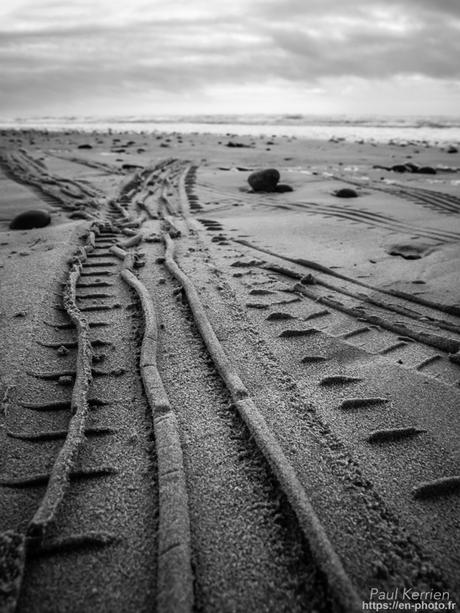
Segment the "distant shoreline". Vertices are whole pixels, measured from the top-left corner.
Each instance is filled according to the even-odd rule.
[[[353,122],[350,118],[344,118],[342,123],[337,119],[315,123],[309,118],[307,123],[302,119],[284,123],[261,123],[261,117],[254,123],[248,123],[242,116],[238,122],[211,123],[207,121],[185,121],[181,118],[174,121],[117,119],[118,120],[97,120],[88,118],[79,120],[69,118],[61,119],[0,121],[0,129],[63,131],[96,132],[130,132],[137,133],[168,132],[212,134],[220,134],[224,136],[285,136],[296,138],[318,140],[343,139],[350,141],[360,141],[382,143],[393,141],[399,143],[425,143],[443,145],[451,143],[460,143],[460,119],[445,120],[442,124],[439,118],[413,120],[406,118],[407,123],[397,118],[389,118],[386,125],[382,119],[375,118],[374,122],[362,120]]]

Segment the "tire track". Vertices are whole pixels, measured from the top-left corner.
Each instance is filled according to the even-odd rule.
[[[344,177],[334,176],[333,178],[340,181],[360,187],[364,186],[368,188],[390,194],[420,204],[440,213],[456,214],[460,214],[460,199],[455,196],[441,192],[424,188],[411,187],[395,183],[391,185],[383,185],[373,182],[365,183]]]
[[[395,321],[394,314],[400,312],[383,302],[372,300],[338,289],[333,290],[329,284],[315,284],[310,281],[306,284],[302,283],[303,275],[286,267],[273,264],[265,264],[263,268],[281,275],[281,279],[293,278],[299,281],[291,288],[295,294],[303,296],[313,305],[320,304],[328,308],[312,315],[320,320],[314,328],[287,330],[283,332],[283,336],[305,336],[321,332],[334,338],[339,338],[372,354],[378,354],[407,368],[423,371],[424,376],[433,376],[448,385],[457,386],[460,379],[460,371],[453,360],[460,348],[460,337],[457,326],[446,321],[446,328],[456,332],[448,336],[439,334],[439,328],[436,322],[425,321],[423,314],[416,318],[407,314]],[[358,301],[343,301],[350,296]],[[311,317],[304,318],[305,322],[310,321]],[[363,304],[369,304],[369,308],[364,308]],[[275,318],[269,314],[268,320]]]
[[[311,202],[309,203],[290,203],[291,206],[307,210],[311,213],[334,217],[364,224],[370,227],[381,228],[396,232],[413,234],[423,238],[444,242],[458,241],[460,238],[460,233],[429,229],[399,221],[388,216],[384,216],[371,212],[360,209],[348,207],[337,207],[333,205],[328,205],[324,206]]]
[[[171,223],[169,218],[169,214],[175,215],[177,213],[177,209],[176,208],[172,208],[167,210],[167,214],[160,212],[160,216],[163,220],[167,222],[165,226],[168,231],[172,234],[181,236],[176,232],[174,232],[174,228],[171,227]],[[129,274],[125,274],[125,278],[129,278],[133,284],[135,281],[135,277],[133,277]],[[116,254],[120,257],[126,257],[124,252],[119,252]],[[157,398],[163,398],[165,393],[161,392],[160,391],[159,396],[157,394]],[[152,350],[150,350],[150,353],[149,358],[151,362],[153,360],[152,355]],[[157,382],[156,386],[158,387],[159,384],[157,375],[156,377],[155,375],[155,379]],[[161,522],[161,509],[160,511],[160,524]],[[162,404],[166,406],[166,401],[162,403]],[[153,335],[149,334],[149,338],[153,337],[151,336]],[[184,172],[188,172],[187,168]],[[198,591],[199,589],[199,584],[197,587]],[[187,573],[185,573],[185,578],[187,575]],[[192,393],[190,391],[190,389],[188,393]],[[179,561],[179,567],[181,563]],[[185,581],[187,585],[187,580],[185,580]],[[161,484],[160,486],[160,491],[161,489]],[[214,610],[216,609],[212,609],[210,610]],[[179,183],[176,184],[179,185]],[[155,336],[154,333],[153,336]]]
[[[146,510],[150,509],[151,517],[142,529],[132,533],[133,543],[123,542],[115,532],[93,530],[79,534],[72,532],[67,536],[56,535],[56,530],[81,524],[80,507],[94,508],[91,502],[95,494],[100,504],[105,498],[104,485],[97,485],[101,478],[118,481],[117,499],[125,497],[129,493],[130,483],[142,481],[142,475],[129,476],[134,468],[137,473],[142,466],[142,462],[135,463],[144,452],[141,445],[130,460],[126,458],[121,461],[125,474],[121,475],[110,465],[106,468],[97,461],[98,456],[116,457],[104,441],[100,451],[88,441],[98,439],[108,442],[108,438],[121,439],[114,448],[127,439],[126,427],[129,422],[143,422],[142,402],[138,404],[139,416],[134,420],[125,413],[122,429],[104,425],[84,427],[90,411],[95,418],[95,408],[117,419],[117,414],[112,411],[118,403],[117,399],[100,401],[87,395],[90,387],[105,391],[102,396],[110,397],[119,385],[109,379],[117,369],[101,371],[91,367],[91,359],[98,362],[113,360],[114,345],[106,340],[96,338],[90,343],[89,334],[95,324],[97,329],[108,322],[98,320],[88,322],[82,313],[88,300],[92,302],[91,317],[99,318],[104,309],[107,296],[91,295],[91,288],[106,276],[103,269],[98,269],[98,279],[82,286],[79,282],[79,271],[95,264],[97,258],[86,258],[86,251],[97,252],[104,262],[109,253],[107,246],[120,236],[118,232],[96,234],[100,228],[94,227],[95,232],[89,232],[87,246],[76,254],[64,293],[64,310],[54,311],[62,318],[69,310],[73,319],[70,323],[48,319],[48,328],[64,335],[62,342],[37,342],[46,351],[57,351],[57,361],[62,360],[67,364],[72,360],[72,351],[75,347],[75,341],[69,341],[66,335],[75,329],[71,324],[77,324],[78,349],[75,368],[57,368],[55,382],[44,380],[45,387],[38,385],[39,395],[46,394],[47,386],[57,384],[56,391],[61,387],[62,391],[73,388],[72,398],[68,400],[35,403],[21,402],[25,415],[15,411],[14,420],[18,426],[10,428],[8,435],[11,441],[34,446],[37,451],[29,450],[32,456],[48,463],[53,441],[64,440],[64,444],[53,463],[55,468],[49,473],[2,479],[2,487],[12,491],[20,487],[30,499],[29,489],[46,486],[46,491],[32,520],[28,519],[23,532],[6,531],[0,538],[5,545],[0,563],[2,578],[10,582],[2,594],[1,610],[35,610],[37,593],[49,604],[54,585],[50,590],[50,581],[55,573],[52,569],[57,555],[66,552],[80,552],[82,563],[76,562],[77,572],[73,570],[64,583],[68,586],[65,598],[72,598],[74,578],[84,576],[86,571],[81,566],[86,555],[94,549],[101,550],[101,560],[108,557],[103,550],[110,546],[120,551],[110,553],[118,559],[122,551],[130,557],[137,551],[130,573],[139,571],[139,554],[149,558],[155,550],[155,529],[145,538],[145,530],[156,518],[151,508],[155,500],[155,492],[151,502],[144,503],[143,509],[133,514],[133,527]],[[145,610],[152,583],[151,572],[155,573],[155,563],[152,563],[147,574],[145,567],[132,583],[143,587],[139,593],[124,610]],[[82,493],[88,491],[90,480],[94,481],[96,489],[87,500],[76,495],[74,483],[76,478],[82,482]],[[89,587],[101,573],[116,576],[119,571],[113,563],[107,568],[102,564],[93,579],[86,578]],[[86,456],[89,462],[94,457],[99,466],[74,469]],[[64,424],[62,410],[68,410],[71,416],[67,429],[55,428],[56,423]],[[14,576],[7,577],[11,559],[15,562],[16,571]],[[104,605],[100,601],[98,610],[104,611],[113,599],[112,594]],[[107,374],[104,382],[91,381],[96,374]],[[120,523],[114,515],[106,518],[108,525]],[[31,511],[30,501],[20,515],[24,517]],[[22,589],[21,580],[26,556],[28,560]],[[31,418],[31,410],[42,417],[37,421]],[[120,531],[128,534],[132,528],[127,524]],[[43,428],[40,422],[53,424],[52,429]],[[91,592],[86,592],[82,598],[92,600]],[[121,390],[129,393],[126,383],[121,383]],[[141,490],[145,493],[146,485],[142,484]],[[69,559],[64,567],[69,571]],[[8,468],[13,471],[16,461]],[[39,430],[30,427],[34,422]],[[151,552],[144,549],[153,545]],[[40,494],[36,489],[34,500]],[[105,584],[99,576],[100,586]],[[132,501],[125,507],[130,509]],[[72,487],[69,491],[70,476]]]
[[[174,259],[174,247],[170,238],[165,235],[166,247],[166,267],[181,284],[187,297],[195,322],[218,371],[229,391],[240,415],[249,429],[278,480],[295,513],[316,561],[328,579],[328,586],[335,599],[345,611],[361,611],[361,602],[327,536],[301,484],[298,480],[296,474],[254,403],[230,361],[225,354],[209,322],[195,288],[188,278],[177,265]]]
[[[126,253],[124,260],[124,268],[121,274],[126,283],[135,290],[140,300],[144,319],[144,329],[140,359],[141,374],[152,415],[157,445],[159,492],[159,540],[157,610],[167,613],[190,613],[193,609],[193,576],[191,564],[190,524],[188,508],[188,499],[181,447],[176,416],[172,409],[157,367],[158,332],[155,309],[151,298],[145,287],[133,274],[134,258]]]
[[[114,164],[110,164],[88,159],[70,155],[59,154],[55,152],[47,151],[46,154],[52,157],[66,161],[85,166],[89,168],[100,170],[107,174],[113,174],[126,175],[128,172],[119,167]]]
[[[298,612],[310,605],[321,612],[361,610],[361,602],[307,496],[308,481],[298,479],[300,465],[278,438],[278,424],[262,414],[213,329],[195,286],[174,257],[172,234],[183,244],[185,224],[180,220],[192,206],[194,171],[189,165],[172,158],[128,177],[118,196],[102,215],[113,220],[112,231],[105,225],[98,236],[90,237],[92,250],[74,284],[79,312],[87,318],[87,334],[91,333],[94,366],[88,374],[93,383],[86,393],[87,415],[99,420],[82,427],[88,439],[82,449],[82,460],[104,459],[98,445],[119,433],[114,403],[120,411],[129,402],[126,394],[117,404],[114,396],[140,386],[140,376],[133,364],[136,349],[141,343],[140,370],[148,402],[138,397],[124,412],[151,410],[158,463],[159,517],[159,541],[157,545],[151,525],[142,535],[150,538],[141,572],[159,578],[139,584],[126,580],[141,597],[142,605],[130,603],[123,610],[150,610],[155,597],[158,611],[187,611],[196,610],[213,612],[231,606],[242,609]],[[47,330],[54,338],[36,345],[44,352],[55,352],[48,369],[35,359],[30,370],[53,378],[34,377],[36,390],[59,389],[62,400],[23,399],[23,413],[52,421],[53,428],[30,429],[30,420],[20,414],[10,432],[17,444],[51,445],[53,440],[61,441],[67,430],[59,424],[60,411],[72,408],[68,385],[79,370],[72,363],[76,343],[67,336],[72,330],[58,305],[52,318],[47,315]],[[26,556],[42,569],[34,575],[27,570],[24,584],[29,591],[19,604],[25,611],[33,594],[45,593],[54,575],[50,571],[56,554],[95,549],[99,560],[110,564],[110,556],[123,539],[105,520],[102,530],[75,530],[69,535],[54,534],[36,551],[20,531],[2,533],[0,541],[13,592],[17,591],[17,563]],[[361,541],[369,518],[378,516],[375,533],[397,535],[409,553],[396,555],[399,575],[409,576],[408,569],[422,568],[423,555],[398,529],[379,501],[369,493],[370,484],[359,485],[359,470],[346,468],[347,483],[360,494],[358,505],[366,505],[362,532],[355,535]],[[78,527],[82,514],[75,511],[82,489],[121,478],[111,465],[89,461],[69,473],[70,485],[58,514]],[[342,387],[360,385],[361,378],[331,372],[321,379],[320,388],[329,394]],[[368,395],[345,398],[344,414],[386,404],[386,398]],[[107,454],[131,465],[130,477],[151,479],[152,469],[144,463],[140,469],[125,447]],[[283,342],[296,343],[322,334],[307,328],[297,327],[286,319],[288,327]],[[165,232],[167,280],[160,273],[162,245],[149,245],[145,229]],[[110,257],[125,259],[121,279],[136,292],[136,302],[126,305],[118,268]],[[419,484],[420,497],[457,487],[452,477],[448,483]],[[105,612],[122,606],[117,593],[110,602],[87,600],[88,608]],[[51,481],[46,463],[26,478],[43,485]],[[416,578],[420,585],[431,577],[435,586],[441,583],[438,575],[427,566]],[[148,272],[142,273],[144,259],[137,249],[141,245],[155,260]],[[148,509],[152,515],[157,484],[144,488],[142,501],[152,496]],[[329,440],[331,451],[338,443],[312,419],[313,430]],[[315,324],[330,315],[327,308],[311,314]],[[377,429],[372,436],[376,447],[389,433]],[[130,317],[138,335],[136,339],[126,337]],[[113,328],[106,326],[109,311],[118,323]],[[187,298],[193,317],[181,303],[181,296]],[[180,284],[173,296],[171,274]],[[287,325],[282,318],[273,318],[272,325]],[[158,315],[146,290],[155,296]],[[72,567],[64,585],[72,585]],[[143,324],[139,320],[138,299],[141,303]],[[117,347],[122,347],[126,356],[117,355]],[[106,413],[112,419],[99,421]],[[45,588],[38,584],[46,576]],[[277,373],[272,381],[281,382]]]
[[[301,613],[311,604],[319,611],[337,611],[330,599],[326,583],[313,560],[290,506],[272,476],[265,461],[231,404],[231,399],[215,369],[191,318],[189,309],[181,300],[172,277],[158,266],[141,274],[156,302],[159,313],[161,353],[159,357],[159,369],[172,404],[176,407],[184,446],[184,458],[189,492],[196,610],[210,613],[231,608],[239,611],[248,608],[270,612]],[[149,261],[155,261],[163,251],[160,244],[149,247]]]
[[[100,217],[99,210],[104,203],[105,197],[99,190],[85,182],[68,179],[51,175],[44,166],[39,164],[25,150],[20,150],[13,153],[4,153],[0,159],[0,164],[5,173],[12,179],[31,188],[43,201],[63,209],[69,213],[69,217],[94,220]]]
[[[365,225],[372,228],[380,228],[393,232],[414,234],[420,237],[445,243],[460,240],[460,233],[426,228],[400,221],[389,216],[345,205],[338,206],[334,205],[323,205],[313,202],[302,202],[290,201],[286,204],[286,208],[297,208],[307,211],[312,214],[336,218]],[[276,208],[280,207],[279,200],[267,194],[263,194],[263,198],[254,199],[258,194],[252,194],[250,198],[243,198],[241,194],[223,191],[200,181],[200,188],[212,194],[214,198],[218,196],[224,196],[224,201],[231,205],[238,201]],[[400,191],[396,192],[378,187],[371,187],[393,195],[400,195]],[[348,179],[348,183],[362,187],[362,184]],[[195,210],[198,210],[199,202],[195,196],[194,202]],[[338,180],[343,180],[338,177],[333,177]]]
[[[304,336],[300,313],[306,310],[301,301],[286,310],[300,323],[299,328],[288,318],[271,321],[270,330],[263,322],[267,317],[263,310],[252,311],[254,317],[267,332],[262,339],[269,338],[270,347],[283,347],[275,352],[276,360],[268,354],[268,364],[282,364],[287,396],[294,395],[297,388],[304,391],[296,409],[292,408],[292,413],[284,413],[269,404],[275,388],[268,378],[264,385],[271,388],[265,394],[259,392],[259,405],[274,432],[279,433],[285,451],[293,462],[301,451],[290,452],[295,441],[309,435],[301,429],[304,420],[316,433],[315,416],[321,415],[325,419],[324,430],[333,457],[342,446],[332,435],[331,428],[340,433],[340,438],[363,462],[361,475],[354,483],[366,489],[365,497],[373,491],[373,486],[365,480],[367,476],[395,514],[392,520],[398,525],[410,518],[411,531],[422,551],[415,555],[432,557],[456,586],[458,582],[455,576],[455,552],[449,544],[455,531],[456,486],[455,462],[444,449],[455,447],[455,433],[449,433],[454,406],[450,397],[450,413],[441,416],[440,411],[422,413],[412,401],[410,409],[397,401],[399,392],[406,391],[408,400],[417,388],[421,403],[430,401],[420,395],[420,386],[413,380],[414,386],[401,389],[394,371],[378,362],[375,370],[386,377],[388,392],[384,383],[373,390],[373,383],[378,380],[361,349],[354,351],[347,349],[339,338],[328,340],[319,328]],[[249,333],[243,307],[244,299],[239,292],[234,297],[238,306],[224,304],[232,295],[225,281],[228,275],[212,264],[208,265],[219,291],[208,282],[202,298],[210,305],[209,313],[217,323],[219,334],[232,356],[238,356],[247,380],[258,390],[262,387],[256,364],[262,359],[259,351],[264,343],[255,331],[252,351],[258,354],[253,358],[242,341]],[[429,508],[422,508],[413,502],[418,499],[418,480],[435,484],[438,478],[447,479],[445,489],[433,487],[433,505],[437,500],[445,514],[433,537]],[[269,310],[273,313],[270,303],[277,298],[279,282],[267,276],[266,283],[253,264],[253,275],[238,277],[238,282],[248,287],[267,288],[266,299]],[[411,436],[402,436],[398,447],[385,449],[384,432],[402,428],[415,431],[428,430],[428,441],[420,431],[421,441],[417,447],[411,446]],[[332,520],[340,523],[340,535],[346,528],[342,525],[351,509],[343,504]],[[182,260],[197,278],[201,278],[203,265],[197,265],[196,257],[191,263],[185,253]],[[383,441],[367,448],[363,440],[371,434],[370,423]],[[323,518],[327,522],[328,508],[334,498],[335,492],[330,500],[325,499],[323,505],[317,500]],[[440,406],[452,395],[436,385]],[[408,382],[421,376],[414,372],[402,379]],[[367,529],[362,526],[362,534],[354,527],[353,534],[360,539]],[[233,326],[245,331],[238,333],[226,319],[233,316]],[[394,487],[399,504],[395,504],[390,490]],[[413,527],[424,525],[423,536]],[[309,471],[305,464],[300,464],[300,473]],[[374,378],[366,377],[367,371],[372,371]],[[439,443],[443,446],[442,459],[440,455]],[[329,530],[334,534],[334,528],[328,523]],[[336,534],[334,543],[341,540]],[[371,540],[375,547],[375,533]],[[307,407],[311,401],[316,407]],[[279,337],[285,331],[292,332]],[[315,480],[310,471],[309,478]]]
[[[428,317],[438,325],[447,329],[455,330],[455,323],[451,327],[449,321],[444,321],[440,320],[432,313],[445,313],[456,317],[460,317],[460,308],[455,305],[448,305],[438,302],[433,301],[411,294],[397,290],[387,289],[371,285],[359,280],[337,272],[323,265],[311,260],[306,260],[302,258],[291,258],[277,253],[269,249],[258,247],[246,240],[240,239],[229,239],[234,242],[264,254],[299,266],[312,271],[334,277],[356,286],[372,291],[374,295],[381,294],[402,300],[401,307],[395,306],[397,308],[403,309],[407,315],[411,315],[411,307],[407,306],[407,302],[433,310]],[[335,287],[334,290],[347,292],[341,288]],[[372,299],[367,295],[366,299]],[[295,278],[298,278],[294,272]],[[306,278],[305,274],[302,278]]]

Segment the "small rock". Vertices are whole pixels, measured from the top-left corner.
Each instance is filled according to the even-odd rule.
[[[229,141],[226,145],[227,147],[236,148],[247,148],[250,146],[245,144],[237,142]]]
[[[248,178],[248,182],[252,189],[256,192],[274,192],[278,183],[280,178],[280,174],[278,170],[271,168],[251,173]]]
[[[121,165],[121,169],[129,172],[133,172],[139,169],[141,169],[144,167],[142,166],[137,164],[131,163],[124,163]]]
[[[46,210],[38,209],[30,209],[32,210],[25,211],[17,215],[11,222],[9,228],[15,230],[26,230],[34,228],[41,228],[50,224],[51,220],[51,216]]]
[[[283,312],[273,312],[265,319],[268,321],[278,321],[290,319],[296,319],[291,314]]]
[[[303,277],[302,278],[300,282],[303,285],[312,285],[316,284],[316,281],[314,277],[311,273],[309,273]]]
[[[57,349],[57,351],[58,355],[63,356],[65,356],[69,354],[69,349],[62,345]]]
[[[60,376],[58,380],[58,384],[64,386],[68,386],[72,385],[73,381],[73,380],[72,376],[66,375],[64,376]]]
[[[230,266],[233,267],[246,267],[257,266],[261,264],[261,261],[253,259],[250,259],[246,260],[241,260],[233,262]]]
[[[358,197],[358,193],[353,189],[349,188],[343,188],[334,192],[334,196],[341,198],[353,198]]]
[[[447,153],[451,154],[458,153],[458,149],[457,147],[453,145],[449,145],[447,149],[446,150]]]
[[[294,191],[292,187],[286,184],[278,184],[275,189],[276,192],[279,193],[292,192]]]

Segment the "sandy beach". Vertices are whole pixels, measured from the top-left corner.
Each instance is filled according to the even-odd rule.
[[[199,613],[359,611],[373,589],[387,593],[409,586],[415,591],[448,593],[451,601],[460,599],[460,461],[458,411],[460,396],[460,155],[457,144],[407,143],[226,134],[52,131],[3,129],[0,140],[0,610],[32,613],[65,611]],[[11,230],[12,219],[31,208],[48,212],[52,221],[44,227]],[[253,191],[247,179],[260,169],[278,169],[280,191]]]

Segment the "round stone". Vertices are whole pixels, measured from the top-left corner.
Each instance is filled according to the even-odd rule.
[[[278,183],[280,178],[280,174],[278,170],[271,168],[267,169],[256,171],[250,174],[248,178],[248,182],[252,189],[256,192],[274,192]]]
[[[342,198],[353,198],[358,197],[358,193],[353,189],[349,188],[344,188],[337,190],[334,195],[337,197]]]
[[[38,209],[30,209],[32,210],[25,211],[17,215],[10,223],[10,229],[17,230],[24,230],[45,227],[51,223],[51,216],[46,210]]]

